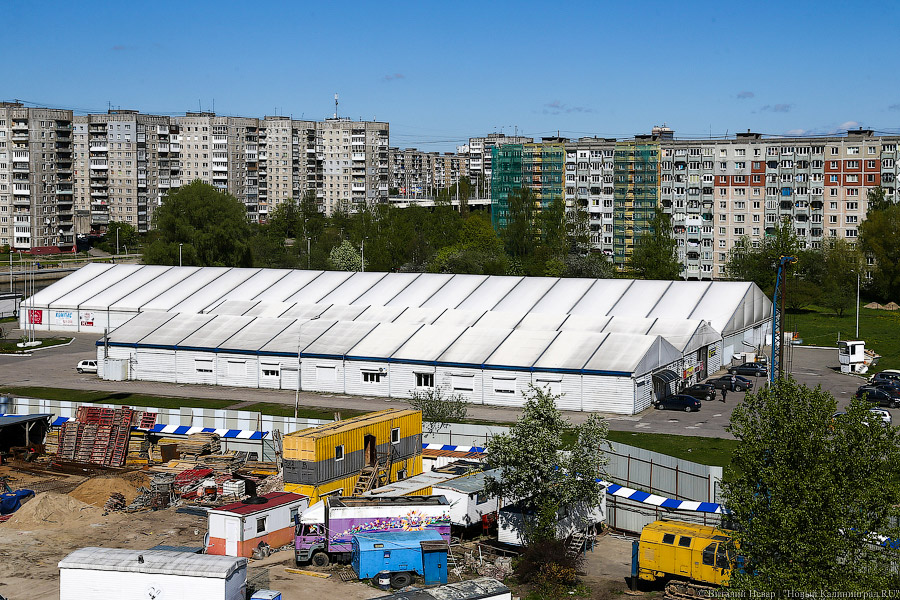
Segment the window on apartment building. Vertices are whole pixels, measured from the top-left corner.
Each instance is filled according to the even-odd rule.
[[[847,229],[845,232],[845,237],[850,238],[856,238],[858,234],[857,230],[855,229]]]
[[[829,223],[836,224],[838,219],[837,215],[829,215]]]

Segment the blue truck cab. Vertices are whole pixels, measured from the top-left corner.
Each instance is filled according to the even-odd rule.
[[[352,541],[351,566],[360,579],[368,579],[376,577],[380,572],[386,571],[391,573],[391,586],[397,589],[407,586],[412,582],[413,573],[422,576],[426,585],[447,582],[447,560],[449,547],[438,532],[433,530],[369,533],[354,535]]]

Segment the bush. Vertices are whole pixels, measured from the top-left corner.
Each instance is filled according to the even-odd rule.
[[[579,554],[573,557],[567,556],[565,541],[549,539],[531,544],[524,549],[513,569],[518,579],[524,583],[555,586],[562,585],[573,585],[577,583],[577,571],[583,559],[583,555]]]

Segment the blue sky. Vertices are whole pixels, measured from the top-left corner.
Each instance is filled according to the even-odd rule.
[[[627,137],[665,122],[680,136],[698,137],[752,130],[768,134],[827,133],[859,125],[895,133],[900,115],[900,80],[897,76],[894,24],[898,21],[900,2],[811,2],[464,2],[185,2],[8,2],[4,4],[6,61],[0,99],[101,112],[109,105],[165,115],[215,107],[218,114],[249,116],[280,114],[319,120],[333,113],[333,93],[340,93],[340,115],[391,122],[391,145],[451,151],[468,137],[501,131],[510,134]]]

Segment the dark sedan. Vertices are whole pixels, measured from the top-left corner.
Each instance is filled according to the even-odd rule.
[[[734,367],[730,367],[727,371],[731,374],[755,376],[759,376],[766,377],[768,374],[767,367],[760,363],[745,363]]]
[[[884,387],[862,386],[857,391],[855,395],[859,398],[865,397],[867,401],[880,406],[886,406],[892,408],[897,408],[900,404],[900,391],[894,388]]]
[[[668,409],[680,410],[688,412],[699,411],[701,407],[701,402],[695,398],[687,395],[680,394],[667,397],[656,402],[655,408],[663,410]]]
[[[710,401],[716,399],[716,388],[712,384],[704,383],[697,383],[686,388],[679,393],[682,395],[687,395],[702,401]]]
[[[725,389],[732,391],[742,392],[753,388],[753,382],[747,378],[737,375],[724,375],[717,378],[707,380],[706,383],[712,385],[717,389]]]

